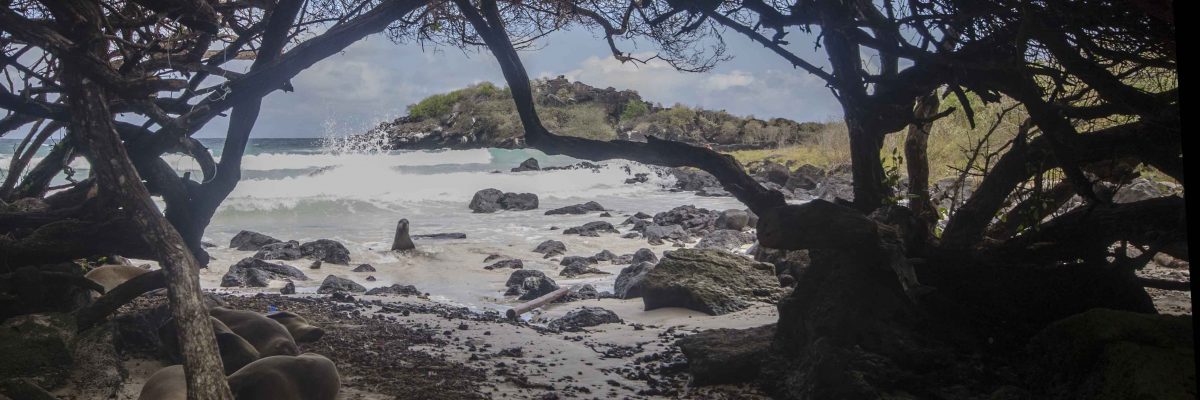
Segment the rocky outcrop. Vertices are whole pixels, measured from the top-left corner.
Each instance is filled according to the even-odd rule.
[[[504,269],[520,269],[524,267],[523,261],[518,259],[507,259],[498,261],[490,265],[483,267],[487,270]]]
[[[476,192],[468,206],[474,213],[491,213],[500,210],[529,210],[538,208],[538,198],[535,194],[529,193],[506,193],[496,189],[489,188]]]
[[[541,243],[534,249],[531,251],[538,253],[544,254],[544,258],[548,258],[560,255],[565,253],[567,249],[563,242],[554,240],[548,240]]]
[[[309,279],[302,271],[294,267],[283,264],[272,263],[255,258],[246,258],[229,267],[227,272],[222,278],[221,287],[267,287],[272,280],[305,280]]]
[[[622,269],[616,278],[614,285],[614,294],[617,298],[626,299],[640,297],[642,294],[642,286],[646,276],[656,265],[652,262],[641,261],[633,264]]]
[[[770,346],[777,326],[772,324],[748,329],[717,329],[707,330],[678,340],[676,344],[687,359],[688,370],[692,378],[691,383],[698,386],[742,383],[749,382],[757,378],[762,367],[763,362],[769,355]]]
[[[609,274],[591,266],[597,262],[589,257],[570,256],[572,257],[566,257],[559,263],[565,267],[558,275],[569,278],[581,275],[590,274]]]
[[[518,296],[518,300],[531,300],[559,289],[559,286],[550,278],[540,271],[526,269],[522,269],[513,272],[505,283],[506,289],[505,296]]]
[[[376,268],[369,264],[360,264],[360,265],[353,269],[352,272],[376,272]]]
[[[373,288],[365,292],[366,295],[391,295],[414,296],[421,296],[422,292],[412,285],[406,285],[394,284],[389,286]]]
[[[529,158],[521,163],[516,167],[511,169],[511,173],[512,172],[537,171],[541,169],[538,162],[535,158]]]
[[[351,280],[332,275],[328,275],[322,282],[317,292],[321,294],[331,294],[337,292],[343,292],[358,293],[368,291],[365,287]]]
[[[72,361],[72,345],[76,337],[76,328],[73,318],[65,314],[50,313],[48,314],[31,314],[12,317],[0,324],[0,365],[0,382],[16,379],[28,379],[30,383],[42,388],[53,389],[65,384],[69,380]]]
[[[569,228],[563,231],[564,234],[576,234],[581,236],[596,237],[600,236],[600,233],[619,233],[619,231],[610,223],[603,221],[593,221],[580,226]]]
[[[774,266],[718,250],[708,249],[680,249],[669,253],[647,274],[643,282],[643,300],[646,310],[668,307],[681,307],[716,315],[739,311],[750,306],[751,302],[776,302],[782,294],[774,274]]]
[[[665,212],[660,212],[653,217],[654,224],[663,226],[672,225],[678,225],[690,233],[695,234],[714,229],[716,221],[720,214],[715,211],[702,208],[698,208],[692,205],[685,205],[677,207]]]
[[[647,248],[641,248],[635,252],[631,260],[631,263],[647,262],[656,263],[658,262],[658,258],[655,253],[651,250]]]
[[[296,241],[280,242],[262,246],[252,258],[267,260],[294,260],[302,258],[307,258],[319,261],[342,265],[348,265],[350,261],[349,250],[339,242],[327,239],[321,239],[301,244]]]
[[[242,230],[230,241],[229,247],[233,249],[245,251],[256,251],[263,246],[281,242],[280,240],[264,234],[250,231]]]
[[[734,250],[746,245],[754,243],[756,238],[753,233],[727,229],[719,229],[708,233],[696,244],[695,248],[702,249],[712,248],[726,250]]]
[[[575,215],[586,214],[592,212],[598,212],[606,210],[602,205],[594,201],[589,201],[589,202],[567,206],[546,211],[544,215],[552,215],[571,214]]]
[[[667,241],[678,243],[683,243],[689,241],[690,237],[683,227],[676,224],[670,225],[649,225],[644,228],[643,233],[649,244],[660,245]]]
[[[718,217],[714,222],[714,228],[719,229],[735,230],[739,231],[744,230],[747,228],[753,228],[753,226],[749,226],[750,217],[748,212],[744,210],[730,209],[721,212]]]
[[[613,323],[623,323],[622,319],[613,311],[598,307],[591,307],[585,306],[578,309],[570,311],[564,316],[552,321],[548,324],[548,328],[555,331],[576,332],[583,330],[583,328]]]
[[[347,265],[351,262],[349,251],[346,247],[339,242],[327,239],[320,239],[315,241],[305,243],[300,245],[300,249],[304,257],[334,264]]]

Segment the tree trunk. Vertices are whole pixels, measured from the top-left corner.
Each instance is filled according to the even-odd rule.
[[[131,161],[117,133],[103,92],[80,68],[88,67],[65,63],[63,76],[71,111],[69,138],[87,155],[102,193],[102,200],[110,201],[109,206],[122,208],[141,231],[142,238],[155,252],[167,276],[168,296],[177,326],[184,359],[189,399],[232,399],[224,374],[216,343],[201,296],[201,291],[197,274],[199,265],[177,232],[159,212]],[[98,24],[103,20],[102,13],[95,3],[79,0],[52,8],[74,43],[87,44],[82,50],[99,59],[104,59],[105,50]]]
[[[880,156],[883,135],[870,129],[861,117],[854,115],[858,112],[847,111],[845,119],[847,125],[851,150],[851,158],[855,208],[865,213],[869,213],[882,205],[891,190],[884,184],[884,173]]]
[[[931,202],[928,188],[930,168],[927,151],[929,135],[931,131],[933,123],[932,119],[938,111],[940,103],[938,93],[934,92],[918,100],[914,113],[917,122],[910,125],[905,142],[904,150],[908,181],[909,207],[918,218],[926,224],[928,229],[932,229],[936,224],[939,216],[936,208]]]

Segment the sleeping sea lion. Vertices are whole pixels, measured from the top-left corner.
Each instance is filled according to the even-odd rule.
[[[309,353],[298,356],[277,356],[265,357],[247,365],[227,378],[235,399],[273,400],[335,400],[340,389],[340,379],[335,363],[320,355]]]
[[[307,320],[298,314],[286,311],[279,311],[265,316],[279,322],[286,327],[296,341],[303,343],[313,342],[320,339],[325,333],[322,328],[309,324]]]
[[[187,389],[185,373],[182,365],[173,365],[160,369],[150,376],[143,386],[139,395],[138,400],[187,400]]]
[[[274,320],[255,312],[239,310],[233,310],[221,307],[210,308],[210,315],[221,321],[232,331],[243,338],[258,350],[260,357],[265,357],[279,355],[285,355],[294,356],[300,354],[299,350],[294,339],[285,326]]]
[[[134,266],[126,265],[104,265],[93,269],[85,274],[85,278],[93,281],[104,287],[106,293],[112,290],[121,284],[135,277],[149,272],[149,270]],[[100,294],[93,294],[98,297]]]
[[[258,350],[246,340],[235,333],[217,318],[210,316],[209,320],[212,324],[224,370],[226,375],[232,374],[244,366],[260,358]],[[163,349],[174,361],[182,361],[179,348],[176,327],[173,319],[169,319],[160,327],[158,332],[160,340],[163,344]]]

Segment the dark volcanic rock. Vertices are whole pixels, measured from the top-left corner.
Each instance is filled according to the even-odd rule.
[[[668,307],[683,307],[715,315],[720,315],[748,308],[751,301],[775,302],[782,294],[772,265],[755,261],[723,251],[711,249],[680,249],[669,253],[647,274],[643,282],[643,300],[646,310]]]
[[[468,206],[474,213],[491,213],[500,210],[499,200],[504,193],[497,189],[489,188],[488,189],[478,190],[474,195]]]
[[[732,209],[721,212],[714,224],[715,229],[743,230],[748,227],[749,219],[749,215],[745,210]]]
[[[640,297],[642,294],[642,283],[646,276],[656,265],[652,262],[646,262],[644,261],[633,264],[622,269],[616,278],[614,286],[614,294],[617,298],[626,299]]]
[[[523,261],[518,259],[508,259],[506,260],[502,260],[490,265],[483,267],[487,270],[502,269],[519,269],[523,268]]]
[[[688,168],[673,168],[669,170],[676,180],[675,188],[684,191],[696,191],[708,188],[718,188],[721,186],[718,180],[710,174],[704,171]]]
[[[222,278],[221,287],[267,287],[270,280],[308,280],[307,276],[297,268],[282,264],[272,263],[255,258],[245,258],[230,267],[228,271]]]
[[[563,242],[554,240],[547,240],[538,245],[533,251],[534,252],[544,254],[544,258],[548,258],[560,255],[566,252],[566,247]]]
[[[279,240],[267,235],[255,232],[243,230],[238,233],[230,242],[230,248],[245,251],[255,251],[265,245],[282,242]]]
[[[255,259],[274,260],[296,260],[304,257],[303,251],[301,250],[299,242],[295,241],[290,241],[286,242],[278,242],[261,246],[253,256]]]
[[[336,292],[364,292],[368,291],[365,287],[351,280],[332,275],[328,275],[322,282],[318,290],[318,293],[323,294],[330,294]]]
[[[508,288],[504,295],[509,296],[519,296],[518,300],[531,300],[559,289],[559,286],[550,278],[543,273],[535,270],[522,269],[513,272],[504,285]]]
[[[419,296],[423,293],[412,285],[406,285],[394,284],[389,286],[374,288],[366,291],[365,295],[385,295],[390,294],[408,296]]]
[[[360,265],[353,269],[352,272],[376,272],[375,268],[369,264],[360,264]]]
[[[544,215],[576,214],[575,215],[593,212],[605,211],[604,207],[595,201],[589,201],[589,202],[567,206],[546,211]]]
[[[812,190],[817,188],[820,182],[825,179],[825,171],[810,164],[805,164],[792,172],[784,187],[790,191],[798,190]]]
[[[584,257],[572,256],[564,258],[560,264],[566,267],[560,271],[559,275],[565,277],[573,277],[588,274],[609,274],[591,266],[596,261]]]
[[[689,241],[689,234],[679,225],[673,224],[668,226],[656,225],[650,225],[644,228],[643,234],[649,243],[656,245],[663,244],[665,240],[679,243]]]
[[[530,210],[537,209],[539,205],[539,201],[537,195],[532,193],[504,193],[498,201],[500,206],[506,210]]]
[[[563,231],[564,234],[577,234],[581,236],[598,237],[600,233],[619,233],[619,231],[610,223],[603,221],[593,221],[580,226],[569,228]]]
[[[350,261],[350,257],[349,250],[339,242],[327,239],[320,239],[315,241],[304,243],[299,246],[305,257],[335,264],[344,265],[348,265]]]
[[[535,158],[529,158],[516,167],[511,169],[511,172],[536,171],[541,169],[538,162]]]
[[[785,185],[788,181],[791,175],[791,171],[785,165],[772,161],[766,161],[760,168],[757,175],[761,178],[777,185]]]
[[[576,332],[588,327],[611,323],[621,323],[623,322],[613,311],[602,308],[585,306],[578,309],[570,311],[564,316],[549,323],[548,326],[551,330],[560,331]]]
[[[785,250],[773,249],[760,246],[756,246],[751,252],[755,260],[770,263],[776,266],[775,270],[777,274],[787,274],[794,278],[798,278],[802,276],[809,266],[811,262],[809,255],[808,250]]]
[[[695,247],[700,249],[713,248],[727,250],[732,250],[748,244],[754,243],[756,239],[755,235],[749,232],[745,232],[738,230],[721,229],[710,232],[703,237]]]
[[[749,382],[757,378],[763,362],[767,357],[777,327],[772,324],[748,329],[719,329],[707,330],[681,339],[675,343],[687,358],[689,371],[692,377],[692,383],[698,386],[721,384],[729,384]]]
[[[689,205],[674,208],[668,211],[659,213],[654,216],[653,220],[656,225],[679,225],[690,233],[696,233],[713,229],[719,213],[715,211]]]
[[[646,262],[657,263],[658,259],[655,253],[651,250],[647,248],[641,248],[635,252],[631,261],[631,263],[635,264],[641,262]]]
[[[294,283],[289,281],[285,286],[280,289],[280,293],[286,295],[295,294],[296,292],[296,288]]]
[[[603,261],[613,261],[619,257],[616,254],[608,250],[602,250],[596,254],[588,258],[594,262]]]

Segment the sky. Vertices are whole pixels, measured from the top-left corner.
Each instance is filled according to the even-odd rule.
[[[416,44],[396,44],[380,34],[357,42],[342,52],[318,63],[293,79],[294,92],[276,91],[265,98],[260,116],[251,136],[259,138],[326,137],[360,133],[379,123],[404,115],[407,106],[433,94],[446,92],[484,81],[505,85],[498,65],[490,53],[454,48],[424,48]],[[620,63],[613,58],[605,42],[588,31],[575,30],[556,33],[544,39],[536,49],[522,52],[521,57],[531,77],[540,78],[562,76],[594,86],[637,90],[645,100],[666,105],[679,104],[716,110],[725,110],[737,115],[764,118],[782,117],[802,121],[827,121],[840,118],[841,113],[824,82],[792,66],[777,55],[735,33],[726,35],[728,54],[734,57],[706,73],[678,72],[661,60],[645,64]],[[816,49],[811,37],[789,36],[791,50],[818,65],[827,64],[820,49]],[[223,137],[227,124],[227,117],[214,120],[197,133],[196,137]],[[625,43],[623,49],[644,55],[653,54],[653,47]]]

